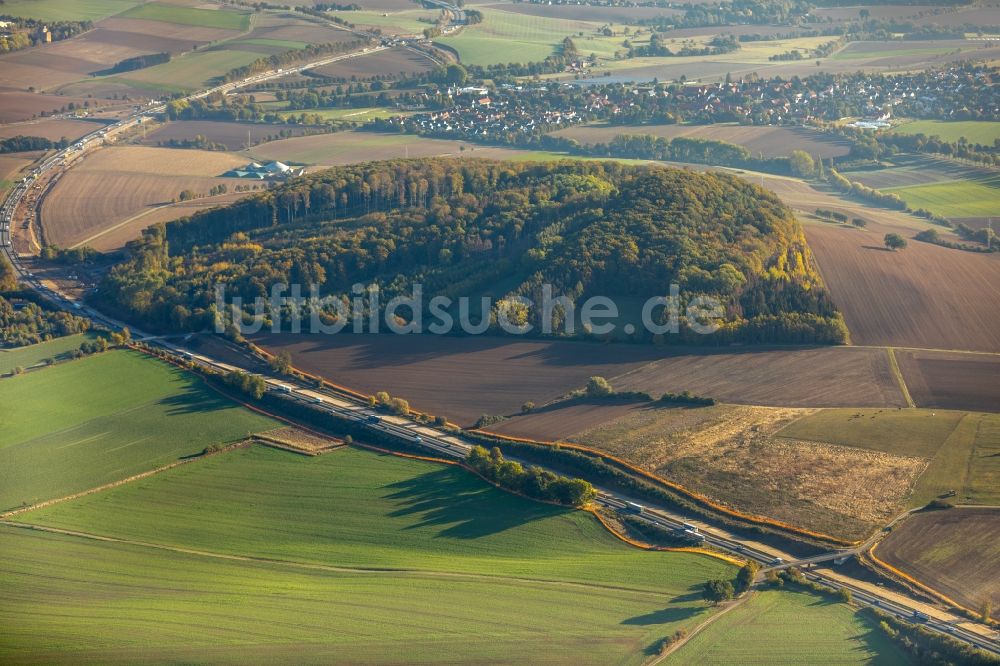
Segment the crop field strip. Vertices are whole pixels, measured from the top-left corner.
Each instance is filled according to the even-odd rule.
[[[644,650],[665,633],[699,622],[706,608],[691,590],[707,577],[732,574],[731,565],[700,555],[638,551],[613,538],[590,514],[539,504],[495,490],[462,470],[351,449],[309,459],[271,449],[256,447],[232,451],[185,467],[201,471],[192,475],[176,469],[95,495],[21,515],[23,523],[76,523],[70,530],[96,534],[94,538],[37,533],[0,525],[3,547],[41,549],[38,565],[68,555],[58,587],[50,589],[45,576],[22,577],[37,565],[0,565],[0,579],[16,601],[7,606],[15,617],[45,599],[72,621],[53,626],[50,613],[35,614],[31,625],[3,620],[12,629],[0,641],[0,654],[12,654],[46,630],[58,635],[53,654],[70,654],[78,648],[69,637],[93,630],[87,596],[75,590],[117,586],[115,575],[103,566],[99,575],[90,562],[116,562],[115,571],[129,571],[139,560],[149,567],[142,583],[126,586],[104,601],[102,617],[116,617],[133,629],[125,637],[103,632],[87,648],[103,655],[133,654],[138,645],[176,656],[195,646],[241,650],[254,644],[267,653],[288,654],[294,641],[265,630],[291,609],[303,608],[293,634],[336,625],[310,648],[357,656],[359,662],[383,663],[406,646],[410,657],[459,649],[474,662],[501,648],[506,656],[559,650],[579,663],[639,663]],[[139,523],[104,525],[100,516],[117,512],[118,502],[134,503],[136,491],[144,498],[138,512],[154,511],[166,519],[165,530],[143,535]],[[207,595],[230,620],[202,623],[180,634],[163,628],[167,617],[189,626],[178,614]],[[493,640],[469,646],[466,635],[481,623],[491,626]],[[191,591],[192,597],[156,594],[164,585]],[[210,510],[201,517],[177,506],[192,501]],[[279,607],[260,587],[286,589]],[[232,606],[233,588],[257,602]],[[233,502],[244,509],[218,514],[219,506]],[[145,609],[137,616],[122,616],[137,603]],[[379,625],[380,640],[370,641],[371,623]],[[273,538],[261,540],[255,533],[263,526]],[[242,624],[252,612],[262,623]],[[229,634],[234,626],[243,626],[238,638]],[[242,512],[249,520],[231,520]],[[226,589],[237,578],[247,581]]]
[[[161,363],[132,352],[114,351],[0,380],[0,400],[15,407],[0,414],[0,510],[60,497],[115,481],[201,451],[208,446],[240,440],[253,432],[274,428],[277,423],[237,406],[201,385],[198,380]]]
[[[883,666],[909,663],[906,657],[882,635],[877,633],[869,621],[844,605],[831,603],[802,592],[764,590],[757,592],[746,602],[721,616],[675,651],[662,662],[665,666],[700,663],[793,666],[801,664],[827,664],[834,666],[853,664],[876,664]]]
[[[950,510],[920,512],[909,517],[894,529],[877,547],[875,553],[878,558],[970,608],[979,609],[985,599],[997,599],[1000,591],[1000,509],[956,508]]]

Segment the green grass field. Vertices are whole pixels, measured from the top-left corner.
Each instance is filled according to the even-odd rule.
[[[956,490],[956,500],[965,503],[993,505],[1000,501],[1000,414],[924,409],[848,409],[825,409],[790,424],[779,432],[779,436],[874,450],[899,455],[920,457],[928,460],[927,467],[917,479],[909,502],[910,506],[921,506],[950,490]]]
[[[438,38],[437,41],[458,51],[462,62],[481,65],[516,62],[523,63],[540,61],[552,54],[567,35],[573,38],[579,51],[586,56],[591,53],[610,58],[616,50],[622,49],[623,36],[605,38],[594,36],[600,24],[593,22],[532,16],[482,7],[477,7],[484,15],[483,22],[466,28],[457,34]]]
[[[944,217],[980,217],[1000,214],[1000,176],[970,181],[955,181],[886,189],[882,191],[898,194],[912,208],[924,208]]]
[[[0,380],[0,400],[6,407],[0,414],[0,509],[66,495],[109,483],[201,451],[208,445],[238,440],[251,433],[279,426],[276,422],[239,407],[218,395],[189,374],[131,351],[114,351]]]
[[[123,13],[121,17],[151,20],[187,25],[244,31],[249,28],[251,14],[247,12],[228,9],[203,9],[153,2],[134,7]]]
[[[805,593],[786,591],[762,591],[740,606],[721,616],[666,659],[665,664],[730,664],[772,666],[795,666],[800,664],[841,666],[860,664],[883,666],[909,663],[905,656],[869,623],[844,604],[833,603]]]
[[[213,78],[222,75],[235,68],[244,66],[261,57],[262,53],[240,50],[236,47],[209,51],[198,51],[185,54],[166,63],[128,73],[126,76],[114,77],[119,80],[134,83],[139,86],[151,85],[171,90],[192,90],[201,88],[209,84]]]
[[[69,358],[70,352],[77,350],[83,342],[97,336],[93,332],[57,338],[38,344],[9,349],[0,349],[0,375],[11,372],[16,366],[26,369],[41,363],[46,359],[63,360]]]
[[[424,29],[434,26],[433,22],[440,16],[440,10],[415,9],[396,11],[356,11],[334,12],[332,15],[356,25],[371,26],[394,32],[421,35]],[[421,18],[429,19],[432,23],[420,21]]]
[[[698,589],[706,579],[734,576],[736,567],[706,555],[639,551],[612,537],[590,514],[530,501],[495,489],[462,469],[347,448],[312,459],[259,446],[231,451],[84,498],[21,515],[21,522],[53,525],[147,544],[89,540],[0,526],[0,583],[6,594],[0,609],[0,661],[33,651],[55,661],[175,660],[385,663],[641,663],[655,641],[683,627],[691,629],[708,615]]]
[[[445,580],[435,576],[394,572],[349,573],[246,561],[242,562],[41,533],[0,526],[0,584],[5,602],[0,605],[0,661],[64,663],[341,663],[364,664],[428,663],[536,663],[547,654],[551,663],[596,664],[640,664],[645,649],[658,638],[692,622],[686,617],[688,603],[673,603],[663,594],[639,593],[605,588],[456,577]]]
[[[21,515],[23,521],[209,551],[350,567],[408,569],[581,582],[682,595],[690,591],[691,582],[734,572],[730,565],[708,556],[673,557],[629,548],[610,535],[590,514],[529,501],[494,489],[463,470],[352,449],[311,459],[259,446],[207,459],[95,495]]]
[[[934,47],[928,46],[922,47],[916,46],[912,48],[900,49],[890,49],[870,51],[871,50],[854,50],[846,49],[835,54],[832,58],[835,60],[863,60],[889,58],[909,56],[925,56],[940,55],[953,52],[956,49],[948,47]]]
[[[95,21],[136,7],[139,3],[133,0],[48,0],[6,0],[0,9],[0,14],[19,16],[47,21],[67,20],[72,21],[91,20]]]
[[[945,141],[956,142],[963,136],[968,142],[991,146],[1000,138],[1000,122],[990,121],[957,121],[917,120],[903,123],[893,128],[893,132],[903,134],[916,134],[921,133],[927,136],[938,136]]]

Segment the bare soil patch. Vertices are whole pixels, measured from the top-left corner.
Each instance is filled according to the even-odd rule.
[[[589,377],[595,375],[611,377],[641,366],[663,354],[653,347],[561,341],[541,341],[484,337],[404,336],[390,335],[301,335],[283,334],[258,336],[254,341],[272,352],[289,351],[297,368],[325,377],[335,383],[369,394],[382,390],[409,400],[414,409],[445,416],[462,425],[471,425],[483,414],[517,414],[523,403],[529,400],[541,405],[584,385]]]
[[[575,401],[537,408],[532,414],[518,415],[505,421],[485,427],[484,430],[511,436],[546,441],[562,440],[581,432],[622,417],[636,410],[656,409],[647,403],[636,402],[608,403],[580,402]]]
[[[1000,329],[995,325],[1000,311],[1000,256],[966,252],[915,241],[902,251],[890,252],[884,249],[883,238],[888,231],[903,232],[908,238],[912,232],[881,224],[871,224],[864,230],[819,223],[805,225],[805,232],[821,273],[848,325],[854,343],[997,352],[1000,348]]]
[[[967,409],[977,411],[1000,412],[1000,356],[994,356],[911,350],[896,350],[895,355],[911,396],[918,406],[945,409]]]
[[[434,63],[424,56],[402,48],[394,48],[364,56],[349,58],[310,70],[318,75],[342,79],[350,79],[354,76],[364,78],[387,74],[405,76],[429,71],[434,68]]]
[[[247,163],[245,158],[220,152],[127,146],[100,149],[60,178],[42,204],[42,226],[48,242],[68,247],[81,242],[154,206],[171,202],[182,190],[189,189],[205,195],[213,185],[225,183],[231,188],[244,181],[216,177],[230,168]],[[148,226],[141,220],[139,228]]]
[[[308,455],[317,455],[334,449],[344,445],[342,441],[319,436],[294,427],[286,427],[254,435],[254,439],[263,445],[290,450]]]
[[[617,389],[646,391],[655,397],[666,392],[678,393],[685,390],[726,402],[757,405],[819,407],[850,406],[906,406],[890,368],[887,355],[884,350],[844,347],[798,349],[690,350],[665,351],[667,356],[619,377],[615,377],[612,382]]]
[[[615,421],[577,435],[572,439],[619,456],[641,467],[707,495],[738,510],[774,518],[836,536],[855,539],[863,537],[900,510],[915,478],[926,464],[923,459],[891,455],[881,452],[774,437],[775,433],[794,420],[809,414],[814,410],[726,405],[706,408],[635,411]]]
[[[993,619],[1000,619],[1000,517],[1000,509],[957,508],[949,510],[916,513],[895,528],[874,552],[880,559],[912,576],[921,582],[972,609],[978,610],[986,599],[992,599],[994,608]]]
[[[100,123],[85,121],[58,119],[40,119],[40,120],[0,126],[0,140],[17,136],[25,136],[40,137],[55,141],[65,138],[71,141],[103,127],[105,123]]]
[[[72,102],[77,105],[82,105],[86,98],[25,92],[27,85],[10,87],[9,83],[3,83],[6,64],[0,58],[0,123],[9,123],[27,120],[44,112],[49,113],[57,111]],[[88,100],[93,104],[93,100]]]

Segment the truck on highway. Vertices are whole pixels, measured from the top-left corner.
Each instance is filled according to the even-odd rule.
[[[413,441],[416,444],[421,444],[423,440],[421,436],[419,435],[415,435]]]
[[[694,541],[698,543],[704,542],[707,539],[704,535],[696,530],[684,529],[681,534],[686,538]]]
[[[381,423],[381,417],[377,415],[369,415],[366,420],[367,423],[374,425]]]
[[[643,514],[645,510],[643,506],[637,503],[626,501],[623,511],[627,513],[638,514]]]
[[[274,390],[281,393],[290,394],[294,391],[291,386],[282,384],[280,384],[276,386],[275,385]]]
[[[913,610],[911,615],[911,619],[915,622],[926,622],[930,620],[930,618],[927,614],[917,610]]]

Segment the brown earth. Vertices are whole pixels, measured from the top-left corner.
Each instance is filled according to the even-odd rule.
[[[887,232],[902,232],[909,237],[902,228],[875,223],[862,230],[836,225],[817,223],[805,225],[805,231],[822,275],[846,321],[855,344],[904,346],[924,348],[1000,352],[1000,328],[996,324],[1000,306],[1000,256],[968,252],[915,241],[902,251],[891,252],[884,249],[883,238]]]
[[[299,15],[284,12],[279,14],[264,15],[246,38],[257,38],[303,42],[313,44],[320,44],[350,41],[358,38],[346,30],[339,29],[305,20]]]
[[[9,123],[27,120],[42,113],[50,113],[55,112],[71,103],[82,105],[84,101],[90,101],[93,106],[94,100],[78,97],[33,93],[25,91],[28,84],[22,87],[10,87],[0,83],[0,123]],[[6,65],[0,59],[0,71]]]
[[[148,133],[143,143],[147,145],[155,145],[159,142],[166,142],[172,140],[192,140],[199,135],[206,137],[210,141],[226,145],[229,150],[239,151],[245,148],[249,134],[252,145],[279,138],[279,132],[285,131],[293,136],[299,136],[308,132],[309,128],[299,125],[192,120],[168,122]]]
[[[906,406],[899,388],[892,374],[887,355],[883,350],[843,347],[805,349],[768,349],[668,351],[668,356],[612,380],[616,389],[645,391],[656,397],[665,392],[679,393],[685,390],[726,402],[763,405],[824,407],[845,406]]]
[[[619,418],[637,410],[653,409],[646,403],[627,402],[617,403],[598,403],[583,401],[569,401],[538,408],[528,415],[518,415],[505,421],[484,427],[488,431],[512,436],[545,441],[564,440],[578,433]]]
[[[916,513],[898,525],[876,549],[875,556],[970,609],[978,610],[986,599],[993,600],[993,619],[1000,619],[1000,510],[993,508],[958,508],[949,510]]]
[[[6,154],[0,155],[0,181],[5,180],[12,180],[19,179],[21,170],[33,163],[33,161],[43,153],[37,152],[32,152],[28,153],[22,153]]]
[[[190,150],[126,146],[103,148],[88,156],[61,177],[44,200],[41,210],[42,227],[47,242],[67,247],[83,242],[89,243],[98,234],[158,204],[168,203],[186,188],[205,195],[213,185],[226,183],[231,189],[238,184],[247,184],[237,179],[224,179],[216,177],[230,168],[246,164],[246,159],[228,153]]]
[[[948,409],[966,409],[978,411],[1000,412],[1000,356],[911,350],[896,350],[895,355],[900,369],[915,404],[920,407]]]
[[[310,70],[318,75],[342,79],[349,79],[353,76],[364,78],[381,75],[399,75],[403,76],[430,71],[435,67],[434,63],[426,57],[403,48],[394,48],[361,57],[350,58]]]
[[[529,400],[541,405],[584,385],[589,377],[595,375],[611,377],[638,367],[660,356],[662,352],[652,347],[634,345],[604,345],[584,342],[524,340],[489,337],[468,337],[372,335],[302,335],[283,334],[259,336],[254,341],[273,352],[289,351],[297,368],[325,377],[335,383],[369,394],[383,390],[407,399],[414,409],[445,416],[462,425],[471,425],[483,414],[515,414]]]
[[[88,121],[59,119],[40,119],[38,120],[0,126],[0,140],[17,136],[23,136],[40,137],[55,141],[65,138],[71,141],[102,127],[106,124]]]
[[[745,126],[726,124],[704,125],[681,125],[673,124],[632,126],[602,125],[578,126],[556,131],[554,135],[575,139],[583,144],[606,143],[620,135],[648,135],[670,138],[683,137],[713,139],[744,146],[755,156],[762,152],[765,157],[787,156],[794,150],[802,150],[812,155],[827,158],[847,155],[851,144],[805,128],[796,127]]]
[[[347,387],[367,393],[383,390],[408,399],[414,408],[445,416],[465,426],[474,422],[482,415],[516,415],[525,401],[536,402],[541,412],[496,426],[506,433],[543,439],[566,436],[583,428],[615,417],[629,409],[621,405],[595,407],[566,405],[554,410],[543,409],[547,403],[583,385],[591,375],[606,376],[617,390],[645,390],[655,395],[686,390],[725,401],[756,404],[810,406],[901,406],[905,405],[883,350],[840,348],[742,351],[681,350],[648,346],[476,337],[353,335],[312,336],[287,334],[262,336],[256,341],[272,351],[288,350],[299,367]],[[590,409],[585,426],[576,421]]]

